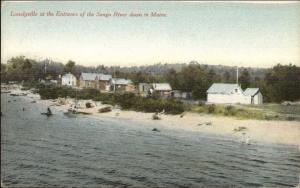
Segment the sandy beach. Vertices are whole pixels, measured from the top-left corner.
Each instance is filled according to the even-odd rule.
[[[183,117],[180,115],[171,115],[159,114],[160,120],[153,120],[152,117],[153,113],[147,113],[131,111],[125,111],[112,107],[112,112],[100,113],[98,111],[99,109],[110,105],[104,105],[100,102],[96,102],[91,101],[95,106],[91,108],[82,108],[77,111],[91,113],[87,116],[99,117],[97,118],[107,117],[130,120],[143,123],[144,122],[154,122],[163,126],[174,129],[181,129],[189,131],[206,133],[210,133],[218,135],[229,135],[237,137],[237,139],[241,139],[243,131],[248,137],[249,135],[251,141],[255,141],[282,144],[296,145],[300,146],[300,122],[296,121],[277,121],[255,120],[241,120],[231,117],[217,116],[188,112],[184,113]],[[57,105],[57,100],[40,100],[38,94],[27,93],[29,94],[24,97],[30,100],[34,100],[38,103],[42,103],[57,108],[64,110],[69,109],[74,102],[74,99],[67,99],[65,105]],[[245,127],[246,129],[242,131],[233,131],[240,127]],[[79,103],[84,103],[91,100],[79,100]],[[14,90],[11,92],[22,92],[19,90]]]

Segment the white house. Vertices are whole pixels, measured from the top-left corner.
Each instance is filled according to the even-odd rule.
[[[207,91],[207,102],[210,103],[232,104],[262,104],[262,94],[260,93],[258,88],[249,88],[244,92],[240,86],[238,84],[214,83]]]
[[[64,75],[63,75],[61,79],[62,83],[61,81],[62,85],[71,86],[76,86],[77,79],[76,78],[73,74],[69,73],[68,73]]]
[[[250,104],[262,104],[263,102],[263,96],[259,90],[259,88],[247,88],[244,92],[244,94],[251,97],[250,102]]]

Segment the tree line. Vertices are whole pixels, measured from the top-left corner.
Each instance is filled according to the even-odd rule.
[[[70,72],[78,78],[82,72],[104,73],[111,74],[116,77],[131,79],[136,84],[141,83],[164,82],[168,82],[174,90],[179,90],[188,92],[192,92],[194,99],[206,100],[206,90],[214,83],[236,83],[236,72],[226,70],[223,74],[218,73],[213,69],[194,63],[184,66],[180,70],[170,69],[165,73],[145,71],[122,71],[116,67],[108,67],[103,65],[86,67],[88,66],[77,65],[74,61],[70,60],[65,64],[48,60],[39,61],[27,58],[24,56],[17,56],[8,60],[6,64],[1,63],[1,82],[14,81],[34,82],[43,79],[57,79],[58,76]],[[263,77],[254,77],[248,69],[244,68],[240,70],[239,79],[239,83],[243,89],[250,87],[259,87],[264,97],[264,101],[269,102],[295,101],[300,100],[300,67],[292,64],[286,65],[277,64],[273,67],[265,71]]]

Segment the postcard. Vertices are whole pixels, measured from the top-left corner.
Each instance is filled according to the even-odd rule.
[[[1,1],[1,187],[196,187],[300,187],[300,180],[300,1]]]

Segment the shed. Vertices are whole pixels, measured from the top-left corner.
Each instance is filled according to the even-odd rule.
[[[136,88],[135,87],[133,83],[130,79],[117,78],[113,78],[110,80],[110,84],[113,91],[121,91],[130,92],[134,92]]]
[[[262,104],[263,102],[263,96],[260,91],[259,88],[247,88],[244,92],[244,94],[251,97],[250,104]]]
[[[153,83],[152,86],[152,94],[156,96],[171,96],[171,93],[172,89],[169,83]],[[151,93],[151,90],[150,91]]]

